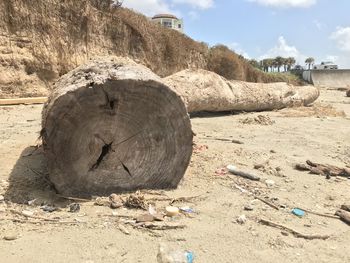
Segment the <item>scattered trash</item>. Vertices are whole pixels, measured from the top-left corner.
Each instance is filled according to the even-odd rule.
[[[237,222],[237,223],[241,224],[245,224],[247,220],[246,216],[244,215],[239,216],[236,220]]]
[[[180,212],[179,208],[177,207],[172,206],[168,206],[165,208],[166,212],[166,216],[171,217],[177,216]]]
[[[215,174],[218,175],[223,176],[227,174],[227,169],[225,168],[218,168],[217,170],[216,168]]]
[[[24,210],[20,213],[22,213],[22,215],[29,217],[33,216],[34,214],[34,212],[29,210]]]
[[[151,204],[150,204],[148,208],[148,210],[149,214],[153,215],[157,214],[157,211],[155,207]]]
[[[174,249],[168,248],[170,247],[163,243],[162,242],[159,246],[159,250],[157,256],[157,262],[160,263],[193,263],[194,261],[194,253],[190,251],[184,250]]]
[[[302,210],[297,208],[294,208],[292,211],[293,214],[299,217],[301,217],[305,216],[305,211]]]
[[[48,212],[50,213],[58,210],[58,208],[46,205],[44,206],[39,207],[43,210],[43,211]]]
[[[203,151],[205,151],[209,148],[208,147],[207,145],[194,145],[193,148],[193,153],[199,153]]]
[[[183,207],[180,207],[180,211],[184,213],[195,213],[194,209],[191,208],[187,206]]]
[[[27,202],[29,204],[27,205],[34,206],[37,199],[32,199],[34,200],[31,200]]]
[[[227,168],[229,172],[235,175],[241,176],[241,177],[255,181],[259,181],[260,179],[261,178],[257,176],[249,173],[238,170],[237,167],[236,167],[232,165],[228,165]]]
[[[275,181],[268,179],[269,180],[265,180],[265,184],[266,184],[268,188],[273,188],[275,184]]]
[[[80,210],[80,204],[76,203],[74,203],[70,205],[69,208],[69,212],[74,213],[79,212]]]

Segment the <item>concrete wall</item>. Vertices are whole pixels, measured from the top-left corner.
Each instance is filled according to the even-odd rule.
[[[350,69],[348,70],[312,70],[304,71],[303,74],[303,79],[308,82],[320,87],[339,88],[344,88],[350,86]]]

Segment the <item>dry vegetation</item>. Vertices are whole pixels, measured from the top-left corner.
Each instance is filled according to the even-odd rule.
[[[283,74],[278,75],[266,74],[254,68],[246,61],[224,46],[209,47],[173,30],[166,29],[152,22],[146,17],[125,8],[110,8],[108,1],[94,0],[42,0],[34,1],[14,0],[12,1],[1,1],[0,6],[1,15],[0,20],[0,69],[2,73],[0,77],[0,96],[4,97],[13,96],[44,95],[51,83],[64,74],[93,57],[109,55],[126,56],[130,57],[152,69],[157,74],[163,77],[187,68],[200,68],[212,70],[229,79],[236,79],[257,82],[269,82],[284,81],[296,83],[294,79],[289,78]]]

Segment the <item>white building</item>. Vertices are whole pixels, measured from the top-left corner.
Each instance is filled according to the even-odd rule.
[[[316,70],[317,69],[325,69],[323,70],[332,69],[338,69],[338,65],[335,64],[331,62],[323,62],[319,65],[316,65],[312,68]]]
[[[183,33],[183,21],[182,19],[178,19],[176,16],[169,14],[158,14],[153,17],[152,20],[153,21],[163,26],[164,27],[173,29]]]

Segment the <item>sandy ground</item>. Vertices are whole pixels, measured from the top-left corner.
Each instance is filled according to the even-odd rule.
[[[112,216],[112,210],[118,214],[137,215],[145,212],[122,208],[113,210],[107,206],[97,206],[92,202],[81,202],[81,210],[77,213],[67,213],[69,201],[58,197],[45,179],[45,161],[40,149],[33,152],[40,131],[41,105],[0,107],[0,195],[4,195],[5,201],[0,201],[0,262],[155,262],[159,243],[164,242],[170,246],[194,251],[196,262],[350,262],[350,227],[337,219],[318,216],[308,213],[302,219],[289,212],[295,207],[333,214],[343,204],[350,204],[350,180],[345,178],[332,178],[328,180],[324,177],[294,170],[292,165],[309,160],[345,167],[350,165],[350,98],[346,98],[343,91],[323,90],[320,98],[314,106],[309,108],[286,109],[281,111],[230,115],[211,115],[192,118],[193,129],[196,134],[195,141],[197,149],[183,181],[177,190],[164,192],[168,197],[180,197],[201,196],[192,200],[174,203],[179,206],[187,205],[195,209],[195,214],[167,219],[171,223],[185,225],[184,229],[162,231],[158,230],[136,229],[117,216]],[[278,229],[260,224],[258,219],[266,219],[289,227],[306,234],[331,235],[328,240],[308,240],[297,238]],[[259,182],[254,182],[231,175],[219,175],[214,172],[231,163],[246,171],[254,172],[263,179]],[[72,222],[58,224],[37,219],[24,217],[11,213],[10,209],[18,211],[28,210],[42,218],[54,218]],[[244,124],[244,120],[266,114],[274,123],[270,125]],[[54,205],[62,209],[51,214],[40,210],[41,204]],[[257,199],[249,191],[269,200],[281,208],[276,210]],[[243,224],[237,223],[237,217],[245,214],[247,221]],[[160,210],[168,203],[163,201],[153,201]],[[243,145],[216,139],[238,139]],[[119,229],[121,223],[130,232],[129,236]],[[276,183],[269,188],[264,182],[268,179]],[[254,170],[254,164],[264,164],[262,169]],[[12,236],[15,240],[7,241],[2,238]],[[251,206],[252,211],[243,210],[245,206]],[[31,206],[27,204],[29,200],[35,200]],[[148,194],[149,198],[156,196]]]

